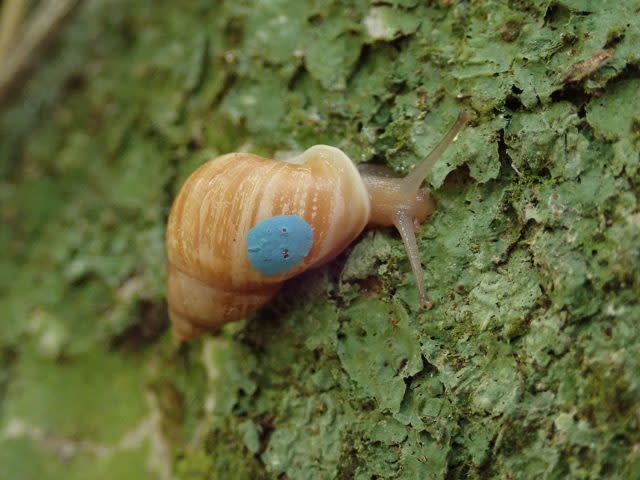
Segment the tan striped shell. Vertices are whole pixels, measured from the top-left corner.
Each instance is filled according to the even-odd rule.
[[[276,161],[247,153],[233,153],[221,156],[203,165],[187,179],[172,206],[166,233],[167,263],[167,293],[170,317],[176,338],[188,339],[242,317],[261,306],[274,296],[284,281],[307,269],[321,265],[332,260],[361,233],[368,221],[371,209],[367,191],[358,171],[348,157],[340,149],[318,144],[290,161]],[[246,234],[260,221],[277,215],[299,215],[313,228],[313,244],[307,256],[293,269],[285,273],[266,277],[254,270],[248,260]]]

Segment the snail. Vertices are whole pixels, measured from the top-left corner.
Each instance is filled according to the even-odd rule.
[[[204,164],[188,177],[172,204],[166,232],[168,308],[174,334],[178,340],[186,340],[243,317],[265,304],[276,294],[285,281],[308,269],[323,265],[334,259],[367,227],[396,227],[404,243],[415,279],[421,303],[425,307],[427,300],[414,228],[432,214],[435,207],[428,188],[420,188],[425,176],[466,123],[469,115],[463,110],[448,132],[430,154],[404,178],[395,177],[388,172],[370,166],[357,169],[347,155],[338,148],[324,145],[313,146],[298,156],[285,161],[276,161],[248,153],[232,153],[220,156]]]

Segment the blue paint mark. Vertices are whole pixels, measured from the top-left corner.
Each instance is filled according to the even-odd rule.
[[[304,219],[297,215],[279,215],[258,222],[247,234],[247,250],[250,263],[255,270],[265,276],[278,275],[292,270],[307,256],[313,243],[313,229]]]

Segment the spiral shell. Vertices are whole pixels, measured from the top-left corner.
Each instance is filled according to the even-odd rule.
[[[169,217],[166,240],[167,254],[167,292],[170,317],[178,339],[188,339],[228,322],[238,319],[261,306],[274,296],[284,281],[307,269],[329,262],[360,234],[367,223],[370,213],[369,197],[359,173],[348,157],[340,149],[318,144],[294,159],[280,162],[247,153],[233,153],[221,156],[203,165],[188,178],[175,200]],[[310,247],[303,257],[289,265],[285,261],[288,254],[285,248],[276,273],[259,269],[252,263],[247,238],[250,231],[258,238],[266,234],[258,227],[270,219],[277,221],[282,216],[307,224],[311,233]]]

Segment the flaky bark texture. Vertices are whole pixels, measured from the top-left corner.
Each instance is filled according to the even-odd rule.
[[[640,0],[599,3],[591,0],[513,1],[324,0],[160,1],[87,1],[20,94],[0,112],[0,474],[7,479],[228,479],[425,479],[640,478],[640,159]],[[214,155],[242,149],[266,156],[322,143],[341,147],[356,162],[383,163],[405,172],[431,149],[463,107],[472,113],[472,121],[428,178],[438,205],[435,216],[420,230],[419,243],[432,310],[420,311],[410,267],[397,234],[390,230],[369,231],[333,263],[287,284],[273,303],[251,318],[181,347],[174,346],[166,325],[163,234],[170,201],[187,174]]]

